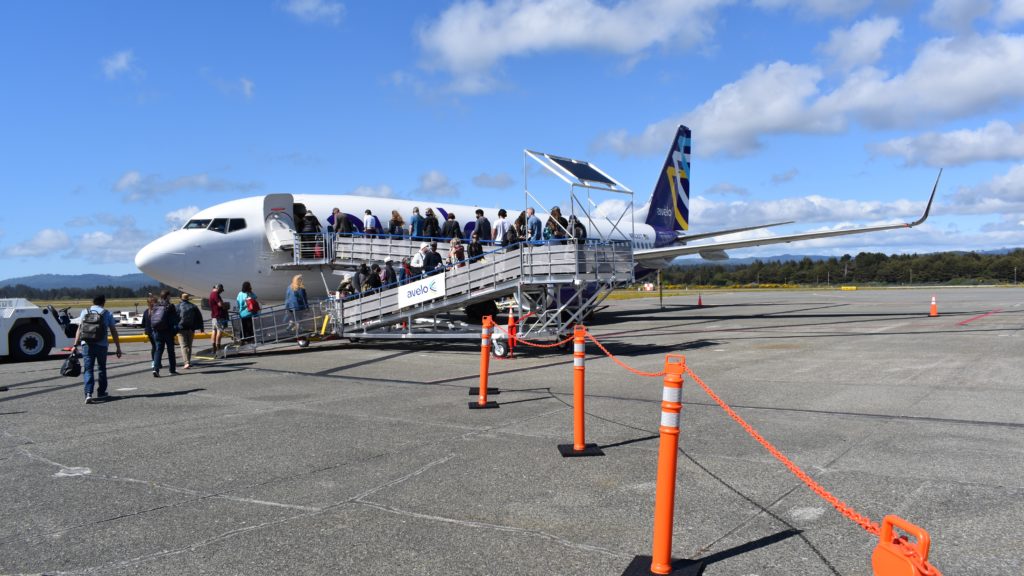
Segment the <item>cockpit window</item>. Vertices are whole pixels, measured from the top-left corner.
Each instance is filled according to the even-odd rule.
[[[210,219],[197,219],[188,221],[184,227],[184,229],[206,229],[210,223]]]
[[[208,229],[215,232],[223,233],[222,234],[227,232],[227,224],[228,220],[224,218],[219,218],[213,220]]]
[[[239,218],[231,218],[230,221],[229,232],[234,232],[246,228],[246,220]]]

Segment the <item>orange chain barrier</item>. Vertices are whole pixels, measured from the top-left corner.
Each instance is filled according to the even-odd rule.
[[[587,337],[610,358],[621,367],[637,375],[645,377],[659,377],[667,375],[665,370],[658,372],[644,372],[633,368],[621,361],[611,353],[588,331],[587,333]]]
[[[540,344],[528,341],[520,337],[516,336],[516,343],[538,348],[552,348],[560,346],[572,341],[575,337],[571,335],[570,336],[561,341],[551,344]],[[506,329],[499,325],[495,325],[496,328],[507,336],[511,336]]]
[[[905,537],[893,537],[890,528],[884,535],[878,524],[861,514],[829,492],[783,454],[773,445],[762,436],[704,383],[687,365],[684,370],[708,395],[716,403],[753,438],[813,491],[846,517],[859,525],[869,533],[880,537],[879,549],[887,545],[896,547],[911,562],[909,571],[901,572],[910,576],[942,576],[938,569],[927,562],[927,534],[923,539],[918,535],[919,541],[924,540],[924,545],[912,546]],[[885,574],[895,574],[886,570]]]

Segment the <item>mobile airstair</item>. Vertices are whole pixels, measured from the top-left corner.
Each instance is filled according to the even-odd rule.
[[[479,338],[479,329],[459,320],[460,316],[451,314],[472,305],[505,299],[509,300],[512,315],[526,318],[518,330],[523,337],[542,336],[559,337],[571,332],[571,327],[596,308],[615,287],[632,280],[632,253],[627,242],[611,243],[591,242],[563,244],[543,243],[533,245],[525,243],[491,251],[475,259],[464,261],[429,274],[419,276],[406,283],[340,299],[329,299],[323,304],[325,312],[331,316],[336,334],[349,338]]]
[[[563,227],[566,238],[552,241],[526,241],[500,248],[491,246],[482,256],[448,265],[397,284],[343,297],[335,295],[321,302],[317,313],[310,316],[311,328],[319,321],[335,335],[351,339],[410,339],[479,338],[480,311],[495,310],[496,302],[518,321],[518,336],[531,339],[563,339],[575,324],[587,319],[615,289],[634,282],[632,192],[590,163],[527,150],[524,158],[533,160],[570,186],[567,213],[583,222],[593,237],[579,240]],[[296,234],[280,244],[292,248],[293,262],[275,265],[274,269],[333,271],[353,271],[361,264],[391,260],[397,264],[418,252],[423,239],[381,235]],[[609,215],[596,201],[600,192],[629,196],[628,200],[614,199],[619,212]],[[525,205],[537,206],[540,213],[549,212],[528,186],[529,171],[524,160]],[[269,338],[289,337],[289,331],[280,331],[278,320],[263,328]],[[447,255],[450,245],[438,238],[438,253]]]

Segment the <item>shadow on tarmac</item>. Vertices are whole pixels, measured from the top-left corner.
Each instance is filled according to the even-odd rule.
[[[145,394],[119,395],[118,396],[112,395],[105,399],[96,403],[101,404],[136,398],[161,398],[179,396],[206,390],[205,388],[196,388],[188,390],[174,391]]]
[[[787,529],[774,534],[751,541],[716,553],[699,559],[708,565],[723,561],[736,556],[783,541],[795,536],[799,536],[803,531],[795,529]]]

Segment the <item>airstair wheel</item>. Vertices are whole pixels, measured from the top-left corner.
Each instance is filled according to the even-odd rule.
[[[503,339],[493,339],[491,349],[492,347],[492,352],[496,357],[503,358],[507,357],[510,353],[510,349],[507,341]]]

